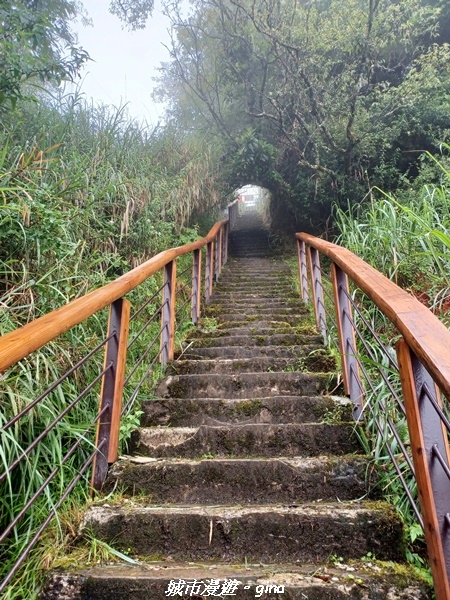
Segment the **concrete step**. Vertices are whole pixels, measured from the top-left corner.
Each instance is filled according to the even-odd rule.
[[[238,302],[242,303],[255,302],[268,304],[274,301],[281,302],[288,301],[294,303],[299,307],[309,311],[309,308],[304,306],[295,291],[289,294],[283,293],[276,294],[265,292],[262,294],[255,293],[243,295],[241,292],[216,291],[212,296],[210,301],[214,306],[215,302],[224,304],[227,302]]]
[[[271,424],[290,423],[351,422],[352,412],[351,402],[346,398],[331,396],[275,396],[252,399],[195,398],[191,399],[169,398],[164,399],[160,398],[144,401],[142,407],[143,413],[140,424],[144,427],[165,426],[169,425],[173,427],[192,427],[202,425],[265,423]]]
[[[237,326],[229,326],[226,324],[218,324],[215,329],[202,329],[201,327],[191,332],[189,337],[189,341],[205,338],[214,337],[220,337],[238,335],[269,335],[277,333],[288,334],[313,335],[318,335],[317,329],[311,325],[301,326],[290,325],[286,323],[281,325],[276,321],[258,321],[253,323],[245,322],[241,325]]]
[[[254,297],[250,298],[241,295],[238,299],[225,299],[213,296],[208,305],[208,310],[218,307],[225,309],[228,313],[230,310],[255,309],[266,309],[269,303],[271,309],[289,309],[296,310],[300,309],[302,314],[307,314],[308,310],[304,308],[300,301],[297,299],[291,301],[281,298],[277,300],[272,297],[270,300],[265,298],[262,300]]]
[[[223,335],[220,329],[208,335],[193,339],[193,347],[199,348],[212,347],[240,346],[245,347],[254,347],[256,353],[259,347],[272,346],[285,346],[318,344],[322,344],[322,336],[316,335],[291,333],[276,333],[267,335],[255,333],[243,335],[226,335],[225,330]]]
[[[186,375],[176,375],[167,377],[158,385],[156,393],[158,397],[198,398],[202,397],[211,398],[259,398],[267,396],[294,395],[304,395],[311,396],[318,395],[329,387],[333,388],[336,384],[336,376],[328,374],[312,374],[285,372],[265,372],[261,373],[245,373],[233,375],[228,374]]]
[[[275,327],[281,327],[285,326],[298,327],[302,323],[302,314],[284,315],[276,316],[278,315],[237,315],[233,313],[222,314],[217,313],[209,316],[216,319],[219,329],[230,327],[250,326],[255,327],[269,323]]]
[[[209,358],[228,358],[232,359],[241,358],[252,358],[255,354],[255,347],[235,346],[205,347],[200,348],[196,347],[195,342],[188,346],[186,350],[182,353],[182,358],[190,359]],[[323,351],[323,346],[318,344],[309,344],[302,346],[258,346],[257,351],[259,356],[286,357],[300,358],[306,356],[316,351]]]
[[[132,565],[118,565],[98,566],[66,573],[53,572],[39,600],[165,600],[178,583],[180,593],[195,600],[210,597],[250,600],[257,598],[264,600],[427,600],[432,597],[430,588],[406,565],[394,567],[385,563],[380,566],[374,562],[367,561],[349,565],[344,563],[304,564],[279,564],[255,565],[251,564],[231,565],[215,563],[199,564],[170,560]]]
[[[305,309],[300,306],[296,307],[291,307],[287,306],[283,307],[256,307],[245,305],[232,307],[225,305],[208,305],[208,306],[205,312],[206,316],[218,316],[223,321],[227,319],[227,315],[231,314],[232,317],[244,316],[244,317],[253,315],[264,316],[269,315],[269,320],[272,315],[279,317],[287,315],[290,316],[297,316],[297,320],[302,315],[306,314]]]
[[[176,560],[220,560],[232,563],[236,561],[264,562],[305,561],[318,563],[327,559],[332,555],[339,556],[345,560],[362,557],[370,553],[380,560],[404,561],[404,549],[402,539],[402,524],[393,507],[383,503],[315,503],[284,506],[278,505],[230,506],[143,506],[131,500],[115,506],[91,506],[84,517],[82,527],[90,530],[99,538],[141,556],[157,555],[170,556]]]
[[[266,504],[285,503],[290,504],[321,499],[321,501],[350,500],[367,496],[366,480],[369,461],[363,457],[345,456],[338,459],[327,457],[305,458],[241,459],[212,459],[202,460],[158,459],[143,457],[123,457],[111,467],[104,490],[108,492],[117,486],[125,494],[136,494],[149,496],[152,504],[164,503],[215,504]]]
[[[351,423],[325,424],[318,423],[282,424],[251,423],[249,424],[224,424],[216,426],[204,425],[196,427],[142,427],[132,433],[130,444],[131,452],[140,456],[197,458],[206,457],[243,457],[318,456],[324,454],[342,455],[361,452],[355,430],[355,425]]]
[[[333,371],[337,368],[334,357],[322,351],[322,352],[301,358],[295,357],[285,357],[277,358],[269,356],[255,356],[251,358],[229,359],[224,358],[206,359],[197,360],[193,359],[175,361],[170,364],[167,371],[168,374],[196,374],[219,373],[233,374],[240,373],[254,373],[260,371],[264,372],[275,371],[279,372],[283,371],[300,372],[324,372]]]

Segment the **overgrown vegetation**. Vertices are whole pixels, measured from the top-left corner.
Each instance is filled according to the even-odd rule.
[[[65,80],[75,80],[89,57],[70,29],[71,20],[84,12],[77,0],[20,0],[0,3],[0,335],[10,331],[110,281],[164,248],[190,241],[214,222],[215,210],[234,188],[249,183],[265,186],[272,194],[271,216],[279,227],[322,230],[335,202],[332,228],[341,242],[425,302],[448,326],[450,233],[448,158],[435,158],[450,129],[450,9],[446,0],[314,0],[309,2],[233,0],[195,0],[187,10],[176,0],[162,2],[173,23],[172,59],[163,69],[157,95],[169,102],[166,126],[153,130],[129,119],[124,108],[93,107],[77,94],[70,95],[55,87]],[[99,387],[84,397],[22,465],[0,485],[0,524],[9,522],[12,512],[26,506],[73,442],[80,441],[80,452],[65,463],[41,501],[0,547],[0,579],[35,532],[44,512],[51,510],[91,450]],[[2,374],[1,421],[2,425],[104,338],[107,316],[105,310]],[[100,351],[76,374],[76,381],[56,389],[23,422],[2,433],[0,462],[4,466],[17,458],[102,369],[103,357]],[[412,543],[418,534],[379,436],[367,442],[385,477],[385,490],[404,515]],[[38,590],[37,566],[50,562],[44,546],[29,562],[5,596],[8,600],[33,599]],[[123,441],[138,422],[140,401],[152,393],[151,378],[133,396],[136,385],[146,374],[142,364],[127,383],[124,396],[131,401],[122,425]],[[131,30],[142,27],[153,8],[153,0],[111,1],[111,9]],[[370,401],[375,409],[382,401],[396,420],[404,443],[408,441],[403,420],[388,403],[387,389],[380,384]],[[156,277],[130,295],[136,307],[155,293],[161,282]],[[153,325],[130,351],[130,362],[140,356],[158,331]],[[53,547],[68,534],[64,514],[47,536]],[[391,329],[378,314],[367,315],[390,345]],[[133,324],[132,336],[157,308],[155,299]],[[72,497],[72,512],[86,501],[86,487],[79,486]],[[374,358],[390,378],[390,367],[381,355]],[[373,434],[373,420],[366,427]]]
[[[192,214],[219,204],[214,178],[211,174],[208,150],[190,141],[189,145],[173,128],[150,131],[129,120],[124,109],[89,106],[81,97],[60,94],[53,105],[45,100],[19,103],[9,119],[4,117],[1,137],[0,174],[1,205],[0,210],[0,333],[4,334],[112,280],[163,249],[197,239],[199,228],[191,218]],[[1,580],[68,486],[92,451],[98,402],[99,384],[77,403],[78,395],[103,369],[103,351],[99,351],[68,380],[52,392],[28,415],[2,434],[1,465],[11,464],[72,402],[77,404],[1,484],[0,521],[4,527],[32,499],[72,445],[81,442],[77,452],[67,460],[39,500],[1,545]],[[108,312],[104,310],[30,356],[2,375],[1,418],[3,425],[105,338]],[[123,441],[138,422],[140,402],[153,392],[153,379],[146,377],[146,370],[159,349],[157,344],[127,382],[124,395],[128,408],[122,426]],[[43,545],[7,592],[7,599],[32,598],[40,575],[36,567],[46,551]],[[135,363],[158,334],[160,324],[157,318],[129,350],[129,364]],[[129,295],[135,310],[156,292],[161,284],[160,277],[154,277]],[[159,306],[159,293],[132,324],[130,335],[131,340]],[[89,469],[71,502],[85,503],[89,481]],[[180,260],[178,269],[183,270],[188,262]],[[183,325],[176,336],[183,336]],[[135,387],[143,380],[137,394]]]
[[[428,307],[449,327],[450,321],[450,290],[449,286],[450,234],[449,210],[450,174],[448,167],[448,146],[443,144],[443,155],[439,158],[429,155],[423,162],[421,174],[412,187],[407,180],[397,191],[396,197],[377,189],[371,190],[370,197],[356,207],[349,206],[346,211],[336,207],[335,224],[338,233],[337,241],[354,252],[412,294]],[[409,451],[409,435],[406,419],[394,398],[394,392],[401,398],[401,389],[395,359],[394,343],[398,338],[397,330],[363,294],[355,290],[353,296],[359,309],[363,313],[366,323],[356,314],[355,320],[367,346],[357,343],[365,369],[364,379],[371,382],[366,385],[364,424],[361,439],[367,453],[373,457],[379,476],[379,484],[385,496],[396,506],[404,521],[409,560],[422,570],[426,565],[422,529],[418,523],[393,462],[395,458],[411,496],[418,502],[417,486],[403,453],[400,443]],[[373,337],[367,323],[377,333],[384,346],[384,350]],[[397,438],[392,435],[392,427],[397,431]]]

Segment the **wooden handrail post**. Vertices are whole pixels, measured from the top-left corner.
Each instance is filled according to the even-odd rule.
[[[205,276],[205,300],[207,304],[212,294],[213,283],[214,263],[214,242],[212,241],[206,244],[206,253]]]
[[[198,249],[193,251],[192,287],[191,304],[191,319],[194,325],[197,325],[200,314],[201,300],[201,249]]]
[[[353,323],[353,316],[351,303],[349,297],[349,291],[348,278],[345,272],[332,262],[331,271],[335,304],[336,318],[340,348],[345,393],[350,397],[353,407],[353,415],[355,420],[359,420],[361,416],[363,408],[363,385],[361,380],[359,367],[356,355],[356,338]]]
[[[312,286],[313,303],[315,312],[316,324],[322,335],[325,343],[327,343],[327,336],[326,317],[322,286],[319,252],[314,248],[308,245],[308,253]]]
[[[160,361],[163,366],[169,361],[173,360],[174,354],[175,315],[176,291],[176,262],[171,260],[164,268],[164,282],[162,298],[161,327],[160,349],[161,349]]]
[[[298,260],[299,268],[299,276],[301,295],[302,300],[306,305],[309,301],[308,286],[307,267],[306,254],[306,249],[305,242],[301,240],[297,239]]]
[[[449,465],[449,452],[447,432],[430,398],[439,406],[441,405],[439,390],[431,377],[405,341],[401,339],[396,343],[396,348],[410,438],[410,443],[415,469],[420,502],[423,518],[425,535],[437,600],[450,600],[450,517],[449,512],[450,482],[445,471],[437,457],[438,452],[448,469]]]
[[[108,328],[108,341],[105,349],[104,368],[110,367],[103,376],[100,395],[100,411],[102,415],[97,423],[96,447],[103,446],[102,451],[98,452],[94,460],[92,474],[92,486],[94,490],[100,491],[105,480],[109,465],[117,460],[118,454],[119,433],[127,350],[130,312],[130,302],[125,299],[118,299],[110,305]]]

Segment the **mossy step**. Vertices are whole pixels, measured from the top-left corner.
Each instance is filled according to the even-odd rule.
[[[208,310],[212,307],[222,307],[228,311],[231,309],[240,309],[244,308],[261,309],[266,308],[269,303],[271,310],[275,308],[280,309],[284,308],[289,309],[303,309],[302,312],[304,312],[305,308],[299,300],[297,299],[291,301],[284,299],[277,300],[272,297],[272,299],[267,299],[261,300],[253,297],[249,299],[242,295],[237,299],[227,299],[216,297],[212,297],[208,305]]]
[[[258,597],[264,600],[383,600],[430,600],[432,594],[430,589],[408,565],[369,561],[347,564],[343,563],[307,564],[269,564],[265,565],[208,563],[202,564],[184,563],[168,560],[129,565],[123,564],[91,567],[69,572],[53,571],[39,600],[167,600],[170,582],[200,582],[197,591],[203,592],[206,584],[217,581],[219,586],[211,589],[216,596],[230,582],[239,582],[232,595],[227,597],[239,600],[253,600]],[[181,592],[189,596],[194,588],[181,585]],[[191,595],[195,600],[207,596]]]
[[[294,395],[299,396],[305,395],[310,396],[320,394],[328,388],[334,388],[337,382],[336,377],[329,374],[310,374],[290,372],[263,372],[261,373],[244,373],[237,375],[224,374],[180,375],[170,376],[161,381],[157,388],[156,395],[160,397],[196,398],[203,397],[210,398],[214,397],[225,398],[259,398],[265,396]]]
[[[271,323],[275,327],[292,326],[296,327],[304,323],[305,318],[309,319],[310,312],[304,313],[279,315],[262,315],[258,314],[250,315],[246,315],[230,313],[225,314],[218,312],[214,315],[208,315],[211,317],[216,318],[218,325],[218,329],[223,329],[229,327],[247,326],[256,327],[262,324]]]
[[[84,517],[82,527],[90,530],[99,538],[139,555],[157,555],[170,556],[176,560],[210,560],[264,562],[300,561],[321,562],[333,555],[341,557],[345,560],[362,557],[370,553],[380,560],[404,561],[404,549],[402,539],[402,524],[394,508],[384,503],[316,503],[284,506],[278,505],[230,506],[142,506],[131,502],[116,506],[91,506]]]
[[[192,399],[171,398],[146,400],[142,405],[143,414],[141,418],[141,426],[146,427],[169,425],[176,427],[189,427],[203,425],[220,425],[226,423],[302,423],[311,422],[315,423],[344,421],[348,422],[352,420],[352,409],[350,401],[346,398],[330,396],[277,396],[249,399],[196,398]]]
[[[322,352],[301,358],[293,357],[285,357],[277,358],[269,356],[255,356],[251,358],[229,359],[225,358],[205,359],[196,360],[192,359],[184,360],[178,360],[169,364],[167,371],[168,374],[188,374],[221,373],[231,374],[242,373],[250,373],[274,371],[307,372],[321,372],[336,371],[336,365],[335,358],[328,353]]]
[[[314,344],[287,346],[278,346],[274,345],[253,347],[255,346],[241,346],[237,345],[229,346],[203,347],[197,347],[195,341],[183,352],[182,357],[186,359],[213,358],[227,358],[231,359],[250,358],[256,356],[285,357],[290,357],[298,359],[317,351],[323,352],[323,345],[318,343]]]
[[[271,303],[272,301],[283,302],[287,301],[294,303],[299,306],[304,307],[298,296],[295,292],[274,294],[275,293],[266,292],[263,294],[254,293],[243,295],[241,292],[215,291],[211,298],[211,303],[223,303],[233,301],[240,303],[248,302],[253,303]]]
[[[358,442],[354,424],[349,423],[329,424],[314,423],[288,424],[273,424],[252,423],[248,424],[224,424],[215,426],[203,425],[196,427],[142,427],[132,433],[130,444],[132,453],[142,456],[200,458],[206,455],[216,457],[240,457],[317,456],[324,454],[340,455],[361,452],[361,448]]]
[[[145,494],[152,504],[159,503],[221,504],[228,503],[251,504],[297,503],[315,500],[328,501],[357,499],[367,494],[366,479],[368,464],[364,457],[346,456],[339,459],[326,457],[308,458],[236,459],[210,459],[200,460],[158,459],[142,457],[122,458],[111,467],[104,489],[105,493],[118,487],[125,494]]]
[[[264,295],[268,294],[269,292],[292,295],[293,293],[293,287],[289,284],[276,284],[268,282],[257,284],[248,280],[246,282],[226,283],[224,282],[216,288],[217,292],[222,291],[232,292],[240,290],[243,295],[250,293],[255,293],[260,292]]]
[[[218,325],[215,329],[207,330],[200,328],[192,331],[189,336],[189,340],[192,340],[211,337],[223,337],[227,335],[260,335],[283,334],[318,335],[317,328],[309,324],[291,325],[286,323],[282,324],[276,321],[259,321],[254,323],[245,322],[241,325],[229,327],[224,324]]]
[[[243,335],[227,335],[226,330],[219,329],[209,335],[201,336],[192,340],[195,347],[232,346],[244,346],[248,347],[253,346],[257,347],[270,346],[284,346],[318,344],[322,344],[322,336],[315,334],[283,333],[263,334],[254,333]]]

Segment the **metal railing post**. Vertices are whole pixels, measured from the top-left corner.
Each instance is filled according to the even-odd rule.
[[[94,490],[100,491],[107,475],[109,465],[117,460],[118,454],[119,432],[126,361],[130,311],[130,304],[128,300],[121,298],[112,303],[110,307],[108,330],[109,339],[105,351],[104,368],[111,365],[102,378],[100,397],[100,411],[102,415],[98,421],[95,445],[105,447],[104,451],[98,452],[94,460],[92,472],[92,486]]]
[[[214,278],[216,282],[218,281],[221,273],[222,261],[222,242],[223,244],[222,227],[217,234],[215,242],[215,274]]]
[[[410,443],[416,475],[419,497],[424,523],[424,529],[437,600],[450,600],[450,516],[449,511],[450,483],[448,434],[435,407],[441,408],[440,392],[431,377],[405,341],[401,339],[396,343],[396,348],[410,438]]]
[[[353,415],[356,421],[360,419],[363,409],[362,384],[358,362],[356,355],[356,338],[353,324],[353,318],[352,307],[349,298],[349,294],[348,275],[339,267],[332,262],[331,271],[335,303],[336,317],[342,366],[345,393],[350,397],[353,407]]]
[[[316,324],[322,335],[326,345],[327,342],[327,332],[325,308],[324,304],[321,274],[319,254],[318,250],[312,247],[308,246],[308,252],[312,287],[313,303],[315,312]]]
[[[191,319],[194,325],[197,325],[200,314],[201,300],[201,249],[196,249],[193,253],[192,285],[191,308]]]
[[[175,315],[176,291],[176,265],[175,261],[170,261],[164,268],[164,282],[162,298],[161,325],[161,340],[160,344],[161,352],[161,356],[160,360],[163,367],[169,361],[173,360],[174,354]]]
[[[228,257],[229,231],[229,221],[223,225],[223,244],[222,261],[223,266],[227,263]]]
[[[206,246],[206,253],[205,276],[205,298],[207,304],[212,294],[213,281],[214,263],[214,242],[209,242]]]
[[[305,241],[297,239],[298,260],[299,268],[299,276],[301,295],[302,300],[306,305],[309,301],[307,269],[306,250]]]

